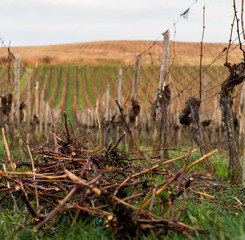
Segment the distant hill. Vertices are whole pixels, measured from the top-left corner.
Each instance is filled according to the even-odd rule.
[[[162,45],[162,41],[100,41],[98,42],[91,42],[68,44],[41,46],[19,47],[12,47],[11,50],[14,54],[20,54],[22,64],[26,64],[30,65],[37,64],[46,64],[50,65],[59,64],[133,64],[136,52],[145,52],[141,61],[145,64],[159,64],[159,57],[161,53]],[[186,65],[195,66],[199,65],[200,59],[200,43],[180,42],[171,42],[171,61],[174,61],[174,65],[179,66]],[[204,43],[203,50],[203,65],[210,64],[222,51],[228,45],[225,43]],[[240,62],[242,55],[239,49],[236,45],[232,45],[231,49],[235,49],[229,54],[229,60],[232,62]],[[2,47],[0,50],[0,58],[4,59],[7,55],[7,49]],[[223,65],[225,61],[225,57],[222,57],[219,61],[215,61],[214,65]]]

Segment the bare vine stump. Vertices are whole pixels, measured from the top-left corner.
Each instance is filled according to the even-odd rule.
[[[186,105],[184,109],[180,114],[180,123],[184,125],[188,126],[192,125],[191,131],[193,140],[195,141],[199,148],[202,155],[203,157],[206,153],[206,147],[203,141],[202,131],[201,130],[199,122],[199,109],[201,101],[198,99],[193,97],[189,97],[186,102]],[[209,173],[213,175],[215,172],[215,168],[211,162],[207,159],[204,162],[206,168]]]
[[[239,159],[237,144],[235,137],[234,118],[234,114],[232,110],[233,100],[232,94],[235,86],[241,84],[244,80],[245,65],[243,61],[242,63],[232,65],[228,64],[225,66],[229,68],[230,74],[226,80],[222,83],[221,87],[220,100],[220,104],[223,116],[223,120],[225,124],[228,140],[229,150],[230,160],[229,158],[228,178],[230,178],[232,184],[238,184],[242,183],[242,168]]]

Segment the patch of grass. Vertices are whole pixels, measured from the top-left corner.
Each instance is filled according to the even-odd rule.
[[[115,97],[112,90],[112,85],[111,87],[110,83],[107,71],[107,66],[103,65],[102,64],[101,69],[106,86],[108,83],[110,86],[110,96],[111,98],[115,98]]]
[[[52,66],[52,74],[50,82],[48,89],[47,95],[45,101],[48,102],[49,102],[49,101],[52,96],[53,91],[55,86],[55,82],[58,71],[58,66]]]
[[[68,119],[71,123],[74,129],[76,126],[75,119],[73,109],[73,94],[74,96],[73,82],[75,66],[74,65],[70,65],[69,68],[70,68],[69,71],[67,91],[66,101],[65,106],[65,110],[67,114]]]
[[[90,102],[92,106],[95,106],[96,102],[95,95],[94,97],[93,87],[97,87],[95,86],[93,86],[92,82],[91,71],[90,66],[86,65],[85,67],[86,75],[86,85],[88,97]]]
[[[43,66],[38,66],[35,73],[31,86],[31,89],[33,89],[35,85],[35,84],[38,80],[40,75],[42,72]]]
[[[63,92],[64,84],[65,80],[65,76],[66,66],[64,66],[66,65],[62,66],[61,70],[61,74],[59,79],[57,93],[55,99],[54,105],[53,108],[56,109],[61,101]]]
[[[77,97],[77,105],[79,110],[85,109],[86,108],[83,94],[84,89],[83,88],[82,71],[82,67],[80,66],[78,67],[77,80],[77,93],[76,91]]]
[[[102,86],[101,81],[98,70],[99,66],[95,65],[97,66],[94,66],[94,73],[96,84],[96,86],[100,95],[100,96],[104,96],[102,95],[104,94]]]
[[[45,84],[47,80],[48,71],[50,66],[43,66],[43,74],[40,84],[40,90],[42,90],[44,85],[45,85]]]

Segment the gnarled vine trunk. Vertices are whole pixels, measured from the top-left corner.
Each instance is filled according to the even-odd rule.
[[[229,153],[230,159],[229,158],[228,178],[230,178],[232,184],[242,184],[242,168],[239,159],[237,143],[235,138],[234,123],[234,115],[232,110],[233,100],[232,94],[234,90],[235,86],[240,84],[244,81],[245,65],[243,61],[242,63],[232,65],[230,64],[225,65],[229,68],[230,74],[227,79],[223,82],[221,86],[220,99],[220,104],[222,111],[223,116],[223,120],[225,124],[228,140],[229,149]]]

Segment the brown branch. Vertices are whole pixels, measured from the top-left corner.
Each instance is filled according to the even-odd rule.
[[[233,30],[235,19],[235,13],[233,19],[231,26],[230,36],[228,46],[226,52],[226,60],[224,65],[227,66],[228,66],[228,58],[229,50],[231,45],[232,37]]]
[[[201,46],[200,61],[199,70],[200,88],[199,91],[199,97],[201,101],[202,98],[202,93],[201,95],[202,89],[202,65],[203,49],[203,43],[205,28],[205,5],[203,8],[203,29],[202,33]]]
[[[236,4],[236,0],[233,0],[233,4],[235,19],[236,17],[237,27],[237,32],[239,43],[240,49],[243,53],[243,56],[245,62],[245,51],[243,50],[240,36],[239,27],[239,20],[237,15]]]
[[[241,3],[241,23],[242,29],[243,39],[245,40],[244,24],[243,16],[244,10],[244,0],[242,0]]]

